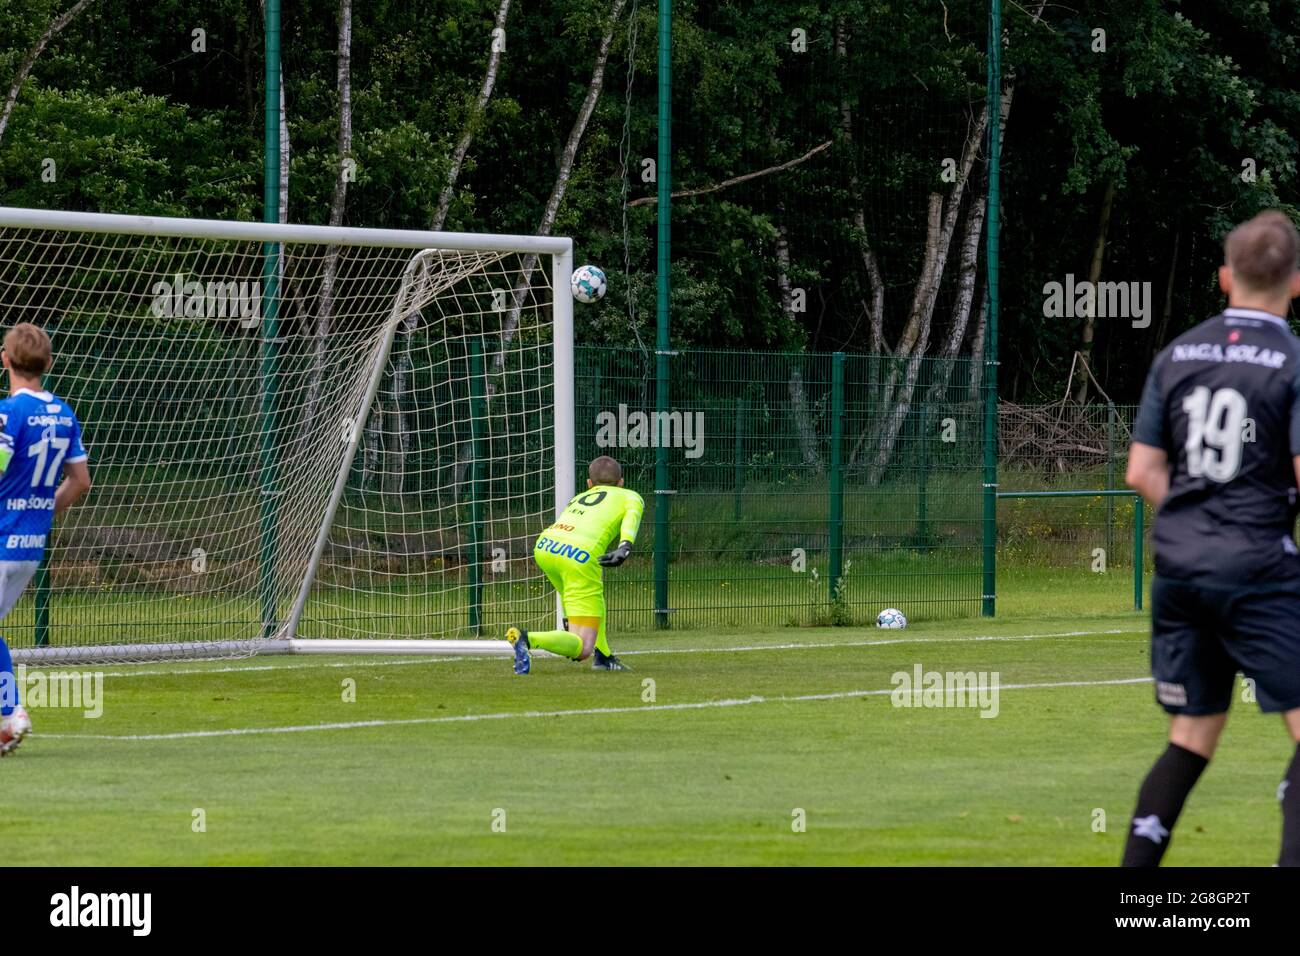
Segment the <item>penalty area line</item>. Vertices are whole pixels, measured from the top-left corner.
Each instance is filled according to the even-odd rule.
[[[832,692],[815,694],[771,696],[753,695],[748,697],[668,704],[652,704],[636,706],[502,712],[421,718],[387,719],[257,728],[238,728],[153,734],[31,734],[34,739],[50,739],[139,742],[353,730],[358,729],[465,723],[498,720],[633,714],[724,708],[765,704],[816,702],[893,695],[898,688]],[[998,691],[1115,686],[1151,683],[1151,677],[1084,681],[1064,681],[999,685]]]

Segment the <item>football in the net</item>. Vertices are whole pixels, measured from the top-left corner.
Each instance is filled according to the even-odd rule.
[[[574,298],[583,303],[592,303],[600,299],[605,293],[607,286],[606,274],[601,269],[593,265],[582,265],[572,273],[571,287]]]
[[[907,626],[907,620],[900,610],[892,608],[888,608],[878,613],[876,624],[877,628],[892,629],[900,629]]]

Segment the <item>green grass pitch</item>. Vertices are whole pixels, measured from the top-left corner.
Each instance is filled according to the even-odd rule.
[[[1113,865],[1118,860],[1138,782],[1162,747],[1165,719],[1153,702],[1147,675],[1147,618],[1124,608],[1127,581],[1119,574],[1071,587],[1036,576],[1006,579],[999,618],[918,623],[899,633],[866,628],[721,629],[615,636],[615,648],[635,670],[616,674],[539,656],[532,676],[517,679],[503,659],[299,658],[104,668],[104,715],[95,720],[69,709],[34,708],[35,734],[3,766],[7,807],[0,830],[12,864],[828,864]],[[1278,720],[1238,702],[1218,757],[1189,803],[1166,861],[1172,865],[1268,865],[1274,857],[1281,822],[1274,791],[1291,749]],[[919,665],[926,671],[997,671],[1002,685],[998,717],[982,719],[976,709],[897,708],[891,704],[892,675]]]

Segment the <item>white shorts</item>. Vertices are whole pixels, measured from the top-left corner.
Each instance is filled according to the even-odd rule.
[[[0,619],[4,618],[12,609],[17,602],[39,566],[39,561],[30,560],[26,561],[0,561]]]

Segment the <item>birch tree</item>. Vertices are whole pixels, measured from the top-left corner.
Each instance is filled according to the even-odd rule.
[[[62,31],[88,7],[95,0],[79,0],[74,5],[61,15],[53,19],[36,42],[29,50],[20,63],[0,112],[0,142],[2,140],[20,92],[36,61],[52,39]]]
[[[476,134],[483,124],[497,81],[503,56],[507,48],[506,27],[512,0],[501,0],[490,35],[488,57],[479,90],[467,114],[450,160],[447,178],[440,193],[436,210],[430,224],[430,230],[439,231],[444,227],[462,170]],[[408,406],[408,388],[411,377],[411,360],[409,350],[400,348],[394,358],[391,396],[394,408],[394,427],[400,452],[394,459],[394,473],[398,482],[404,482],[406,451],[409,447]],[[419,326],[420,312],[412,311],[405,316],[398,331],[399,341],[406,341]]]
[[[353,177],[351,76],[352,0],[340,0],[338,34],[337,89],[339,101],[336,172],[327,225],[341,227],[344,217],[349,183]],[[313,324],[313,354],[308,394],[309,420],[313,420],[320,411],[320,399],[325,360],[334,304],[334,287],[340,252],[340,246],[330,245],[326,250]],[[363,448],[363,474],[368,475],[375,465],[372,446],[367,442]]]
[[[551,235],[559,209],[565,195],[582,140],[603,89],[604,77],[615,30],[627,0],[613,0],[603,30],[587,91],[561,153],[556,176],[549,198],[535,232],[539,236]],[[538,262],[538,254],[529,254],[524,256],[509,300],[510,304],[498,336],[498,343],[490,359],[488,379],[486,386],[486,401],[489,408],[498,391],[508,354],[532,286],[532,277]],[[467,441],[460,449],[454,484],[458,490],[465,477],[472,455],[472,449]],[[556,294],[565,293],[562,288]]]

